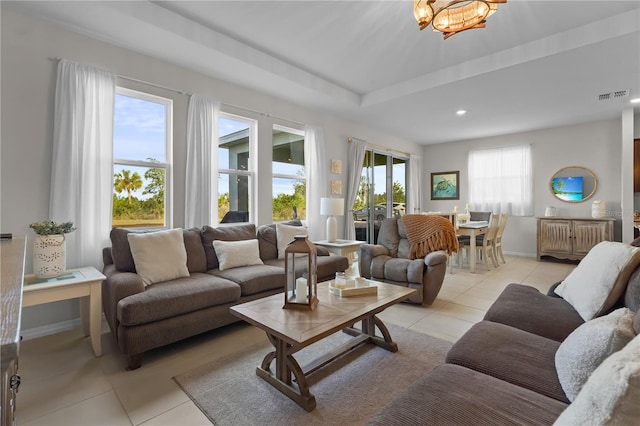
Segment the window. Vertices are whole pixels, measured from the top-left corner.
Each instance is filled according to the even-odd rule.
[[[219,124],[218,171],[218,219],[220,223],[241,222],[249,222],[251,188],[253,183],[253,174],[251,166],[250,155],[252,151],[255,129],[255,121],[224,113],[220,113]]]
[[[382,220],[387,217],[400,217],[406,213],[407,160],[391,155],[376,152],[371,150],[366,150],[364,158],[360,186],[353,210],[356,232],[356,239],[363,241],[377,242],[377,231]]]
[[[112,227],[158,227],[171,226],[170,209],[170,181],[172,118],[172,100],[118,87],[116,91],[114,114],[113,171],[114,175],[113,186]]]
[[[506,213],[516,216],[533,216],[532,189],[532,170],[530,146],[526,145],[470,151],[468,160],[469,180],[469,200],[474,209],[490,211],[497,213]]]
[[[272,172],[272,189],[273,193],[272,208],[273,222],[295,219],[306,219],[306,177],[304,163],[304,132],[279,126],[274,126],[273,131]]]

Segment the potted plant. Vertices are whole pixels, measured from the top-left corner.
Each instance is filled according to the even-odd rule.
[[[29,225],[37,235],[34,241],[33,256],[33,266],[34,274],[40,278],[50,278],[55,277],[63,273],[66,269],[66,255],[65,234],[75,231],[72,222],[57,223],[50,220],[35,222]]]

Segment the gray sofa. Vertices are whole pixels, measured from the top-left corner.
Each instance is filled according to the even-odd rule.
[[[446,272],[447,254],[443,251],[434,251],[419,259],[409,259],[410,245],[402,221],[395,218],[388,218],[382,221],[376,245],[364,244],[360,246],[359,267],[360,275],[366,278],[416,289],[417,293],[405,301],[425,305],[431,305],[436,298],[441,288]]]
[[[572,306],[554,293],[555,284],[546,296],[531,286],[510,283],[486,313],[484,320],[474,325],[451,348],[444,363],[420,378],[370,420],[369,425],[497,425],[552,425],[571,403],[562,388],[554,359],[561,344],[584,321]],[[630,276],[623,295],[609,312],[620,307],[626,307],[635,312],[633,327],[636,335],[640,333],[640,266]],[[590,424],[602,424],[594,419]],[[636,406],[636,413],[640,412],[640,407]]]
[[[208,226],[183,230],[189,276],[145,286],[136,271],[127,236],[130,230],[113,228],[110,235],[112,246],[103,249],[104,273],[106,278],[102,286],[102,303],[106,319],[122,353],[127,356],[129,370],[141,367],[143,353],[150,350],[235,322],[240,320],[228,312],[230,306],[281,292],[284,286],[284,259],[278,259],[276,225],[264,225],[257,228],[250,223],[213,228]],[[213,240],[234,241],[258,238],[260,257],[264,264],[220,270],[217,257],[212,244]],[[331,256],[323,247],[317,247],[318,280],[323,281],[333,278],[338,271],[345,271],[349,266],[348,259],[342,256]],[[300,226],[299,220],[287,223]]]

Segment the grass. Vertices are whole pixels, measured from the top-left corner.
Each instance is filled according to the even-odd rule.
[[[125,227],[129,228],[142,227],[164,227],[164,221],[161,217],[160,219],[112,219],[112,227]]]

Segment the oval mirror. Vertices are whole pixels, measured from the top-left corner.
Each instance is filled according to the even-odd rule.
[[[559,200],[572,203],[579,203],[587,200],[595,194],[597,187],[597,179],[594,173],[588,169],[580,166],[569,166],[561,169],[556,172],[550,180],[550,189],[553,195]]]

